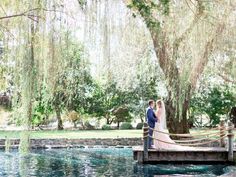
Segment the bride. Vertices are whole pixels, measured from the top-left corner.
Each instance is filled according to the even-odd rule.
[[[164,134],[168,132],[166,124],[165,106],[164,102],[161,100],[157,100],[156,105],[157,109],[155,113],[158,119],[159,120],[155,123],[154,132],[153,134],[154,138],[153,143],[155,148],[158,149],[174,149],[179,148],[182,146],[176,145],[175,144],[175,143],[170,137],[168,134]],[[165,133],[161,133],[161,132],[165,132]],[[165,143],[166,142],[168,143]]]

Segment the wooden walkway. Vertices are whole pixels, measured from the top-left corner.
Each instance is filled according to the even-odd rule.
[[[133,147],[133,154],[134,160],[136,160],[140,163],[236,163],[236,149],[234,149],[234,136],[233,131],[234,127],[232,123],[228,122],[228,127],[225,127],[222,121],[218,131],[220,132],[214,133],[214,136],[220,136],[216,138],[212,138],[212,133],[205,132],[196,134],[195,137],[190,134],[170,134],[166,132],[163,132],[149,128],[147,123],[144,123],[143,132],[143,146]],[[164,141],[148,134],[150,130],[165,134],[182,137],[190,137],[193,139],[185,140],[187,139],[179,140],[172,140],[176,142]],[[149,139],[151,138],[162,143],[172,144],[173,149],[165,149],[161,150],[157,149],[148,149]],[[219,147],[201,147],[204,145],[212,143],[213,142],[218,142],[220,143]]]
[[[173,149],[165,150],[149,149],[148,152],[148,158],[144,160],[144,152],[143,147],[139,146],[137,147],[133,147],[133,154],[134,160],[136,160],[140,163],[232,163],[232,162],[228,160],[228,151],[226,148],[216,147],[195,147],[189,148],[191,147],[180,149]],[[234,149],[234,157],[236,157],[236,149]],[[236,161],[236,159],[233,160]]]

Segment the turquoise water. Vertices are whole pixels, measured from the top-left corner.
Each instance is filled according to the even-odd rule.
[[[41,177],[45,176],[49,177],[76,176],[122,176],[126,177],[131,176],[145,176],[149,177],[158,175],[171,176],[207,176],[207,177],[224,175],[225,176],[236,176],[232,172],[236,171],[236,167],[223,165],[140,165],[133,161],[132,150],[128,148],[82,148],[78,149],[62,149],[40,150],[32,151],[28,156],[20,157],[19,153],[16,151],[10,153],[0,152],[0,177],[18,176],[25,177],[35,177],[33,176]]]

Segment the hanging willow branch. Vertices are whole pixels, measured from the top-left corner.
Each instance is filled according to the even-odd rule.
[[[224,28],[224,24],[219,24],[216,30],[214,35],[213,36],[206,44],[204,48],[205,48],[205,50],[202,57],[199,59],[197,63],[193,69],[191,74],[190,75],[190,81],[192,86],[195,87],[198,79],[203,72],[204,69],[207,63],[208,63],[209,57],[213,49],[213,46],[215,42],[216,41],[218,36],[223,32]]]

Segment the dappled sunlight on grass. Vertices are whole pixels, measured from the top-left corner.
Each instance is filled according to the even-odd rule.
[[[129,138],[142,137],[142,130],[106,130],[108,131],[102,130],[80,130],[74,131],[64,130],[62,131],[32,131],[31,134],[31,138],[70,138],[74,139],[79,138]],[[19,138],[19,135],[20,131],[0,131],[0,138],[5,138],[5,136],[9,137],[10,138]]]
[[[38,138],[36,139],[44,138],[48,139],[53,138],[69,138],[73,139],[94,138],[134,138],[138,137],[138,138],[142,137],[142,130],[72,130],[65,130],[59,131],[55,130],[47,131],[49,130],[45,131],[31,131],[30,136],[31,134],[31,138]],[[0,138],[5,138],[6,136],[9,138],[19,138],[20,132],[21,131],[0,131]],[[203,132],[206,133],[217,133],[218,130],[205,130],[205,131],[197,129],[192,129],[190,132],[194,134]],[[236,139],[236,130],[235,132],[235,141]]]

